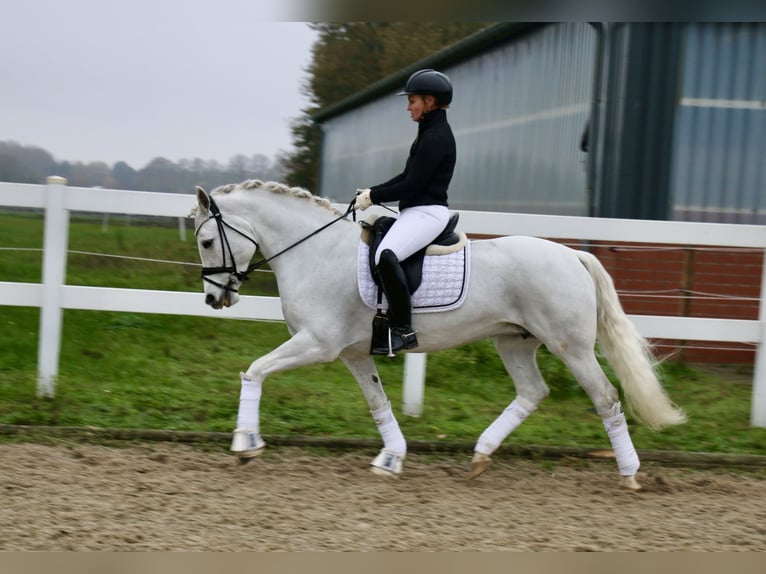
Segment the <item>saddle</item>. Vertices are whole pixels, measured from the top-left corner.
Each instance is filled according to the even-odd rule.
[[[458,251],[465,245],[466,237],[464,233],[455,231],[459,217],[459,213],[453,213],[444,229],[437,238],[432,241],[430,245],[421,249],[400,263],[406,279],[409,292],[412,296],[421,284],[422,280],[424,258],[426,254],[444,254]],[[369,245],[369,266],[372,277],[376,284],[380,287],[380,282],[375,271],[375,254],[381,241],[397,219],[389,216],[374,216],[362,222],[362,240]]]

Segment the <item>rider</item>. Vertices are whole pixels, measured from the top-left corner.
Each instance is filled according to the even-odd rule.
[[[411,326],[411,310],[410,295],[400,262],[425,247],[441,233],[449,219],[447,192],[453,173],[456,160],[456,148],[454,136],[447,120],[446,110],[452,100],[453,89],[449,77],[432,69],[424,69],[411,74],[400,94],[408,97],[407,109],[412,120],[418,123],[418,134],[412,145],[403,172],[384,183],[357,190],[354,208],[362,211],[372,205],[399,200],[399,215],[375,253],[376,270],[388,302],[391,352],[416,348],[419,343]],[[371,354],[390,354],[387,344],[385,348],[371,348]]]

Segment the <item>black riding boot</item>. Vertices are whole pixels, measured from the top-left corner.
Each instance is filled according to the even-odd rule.
[[[386,249],[382,253],[376,270],[388,302],[388,311],[389,327],[387,340],[379,341],[373,338],[371,349],[371,355],[391,355],[397,351],[415,349],[418,345],[416,335],[411,326],[411,304],[409,291],[404,273],[395,254],[390,250]]]

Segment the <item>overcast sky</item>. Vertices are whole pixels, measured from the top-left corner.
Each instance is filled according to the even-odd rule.
[[[0,140],[42,147],[60,161],[125,161],[138,170],[156,156],[175,161],[184,158],[215,159],[225,164],[234,154],[274,156],[278,151],[291,149],[290,123],[309,103],[302,91],[316,35],[306,23],[280,21],[286,0],[0,0]]]

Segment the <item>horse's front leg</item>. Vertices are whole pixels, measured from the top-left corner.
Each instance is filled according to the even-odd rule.
[[[300,331],[287,341],[269,353],[254,361],[245,373],[240,373],[241,388],[236,427],[233,433],[231,450],[243,465],[262,453],[266,445],[260,433],[260,404],[263,380],[270,374],[312,364],[333,360],[337,354],[319,343],[309,331]]]
[[[371,464],[371,469],[374,473],[385,476],[396,477],[402,473],[402,464],[407,452],[407,445],[383,388],[381,380],[372,357],[365,354],[354,354],[347,352],[341,354],[341,358],[358,383],[366,399],[374,420],[383,440],[383,447]]]

